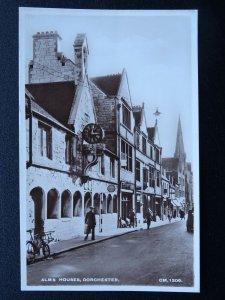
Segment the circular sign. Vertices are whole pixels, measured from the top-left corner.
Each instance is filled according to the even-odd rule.
[[[109,186],[108,184],[107,190],[110,192],[114,192],[115,190],[115,186],[111,184]]]

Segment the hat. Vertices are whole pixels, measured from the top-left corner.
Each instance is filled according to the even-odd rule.
[[[88,207],[91,209],[94,209],[94,207],[92,206]]]

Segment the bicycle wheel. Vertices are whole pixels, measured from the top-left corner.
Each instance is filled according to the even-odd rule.
[[[27,264],[30,264],[34,262],[35,260],[35,252],[33,244],[31,241],[27,241],[26,246],[27,251],[26,256]]]
[[[50,256],[50,248],[48,244],[44,243],[43,242],[42,251],[45,258],[46,258]]]

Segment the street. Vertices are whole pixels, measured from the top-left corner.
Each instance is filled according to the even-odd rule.
[[[47,260],[36,263],[27,267],[27,284],[32,286],[37,285],[85,285],[89,284],[94,285],[141,285],[164,286],[182,286],[189,287],[193,285],[193,234],[187,232],[185,220],[179,222],[170,224],[145,230],[138,231],[131,233],[82,248],[67,252],[60,255],[51,260]]]

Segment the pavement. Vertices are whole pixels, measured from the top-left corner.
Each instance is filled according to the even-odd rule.
[[[128,234],[132,232],[142,230],[146,230],[147,224],[143,223],[144,224],[140,224],[136,227],[119,228],[111,229],[108,231],[104,230],[104,232],[95,232],[95,240],[91,240],[91,234],[89,234],[88,240],[84,240],[84,234],[83,236],[79,236],[71,239],[63,240],[49,243],[50,250],[51,254],[49,258],[46,259],[53,259],[53,257],[65,252],[84,247],[110,239],[126,234]],[[163,220],[158,220],[155,222],[151,222],[150,230],[155,227],[166,225],[176,222],[180,222],[180,218],[177,217],[176,219],[171,218],[171,222],[170,223],[168,219],[161,221]],[[43,254],[42,256],[41,254],[36,256],[35,261],[36,262],[44,259]]]

